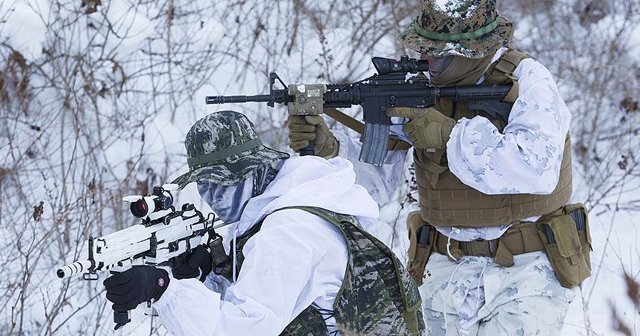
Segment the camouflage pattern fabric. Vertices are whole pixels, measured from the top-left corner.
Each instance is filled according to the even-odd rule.
[[[501,47],[506,46],[509,42],[513,33],[513,23],[498,15],[496,8],[495,0],[463,0],[449,1],[443,4],[439,1],[433,0],[423,0],[422,12],[410,26],[397,37],[398,42],[408,48],[423,54],[435,57],[450,55],[456,55],[471,58],[481,58],[491,54]]]
[[[420,335],[425,326],[420,312],[421,300],[416,283],[390,249],[377,239],[361,229],[353,217],[330,213],[322,216],[333,223],[339,220],[341,225],[337,225],[345,237],[350,255],[346,276],[341,289],[334,304],[334,308],[338,329],[347,335]],[[332,222],[329,216],[335,218]]]
[[[185,142],[187,153],[188,163],[190,170],[176,179],[172,183],[179,184],[181,188],[191,182],[202,180],[208,180],[221,185],[233,185],[245,179],[253,170],[262,165],[271,163],[279,159],[289,158],[289,154],[274,150],[263,145],[256,132],[253,125],[245,115],[232,111],[220,111],[209,115],[197,121],[191,128],[187,134]]]
[[[349,253],[349,261],[341,289],[335,298],[333,315],[336,320],[336,327],[344,335],[421,335],[421,331],[425,329],[421,309],[421,300],[416,284],[390,249],[377,239],[361,229],[356,219],[351,216],[337,214],[324,209],[312,207],[289,207],[284,209],[300,209],[317,215],[333,224],[344,235]],[[294,319],[280,335],[287,336],[310,336],[327,335],[328,330],[321,313],[311,305]],[[238,273],[244,258],[242,254],[242,248],[249,238],[259,231],[260,225],[256,225],[251,231],[236,239],[236,260]],[[225,276],[230,275],[230,268]]]
[[[430,274],[420,288],[424,302],[423,306],[425,319],[427,324],[427,336],[452,335],[560,335],[568,307],[576,295],[575,290],[562,287],[558,281],[547,257],[542,251],[515,256],[515,266],[505,268],[494,263],[487,257],[462,257],[457,264],[449,261],[445,255],[433,254],[427,264]],[[478,300],[465,300],[466,296],[474,295],[476,291],[483,291]],[[465,314],[476,310],[478,314],[472,315]],[[479,309],[468,305],[476,305]]]
[[[281,336],[324,336],[328,335],[327,325],[325,323],[324,318],[318,309],[314,308],[313,306],[309,306],[303,311],[292,321],[290,323],[280,335]]]

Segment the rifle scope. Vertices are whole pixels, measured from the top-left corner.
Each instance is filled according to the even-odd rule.
[[[130,204],[130,213],[136,217],[141,218],[146,216],[151,213],[158,211],[170,209],[173,203],[173,198],[170,192],[167,191],[160,187],[154,187],[153,193],[151,195],[143,197],[140,199]]]
[[[428,62],[423,60],[419,60],[409,57],[405,55],[400,58],[400,60],[378,57],[373,57],[372,62],[379,75],[384,75],[392,73],[407,73],[428,72]]]

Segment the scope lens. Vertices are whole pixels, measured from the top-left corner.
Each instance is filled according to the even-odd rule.
[[[143,217],[147,215],[149,208],[144,198],[130,204],[130,212],[136,217]]]
[[[158,203],[157,208],[158,208],[162,210],[166,210],[170,208],[172,205],[172,201],[173,203],[172,197],[168,196],[158,197],[157,202]]]

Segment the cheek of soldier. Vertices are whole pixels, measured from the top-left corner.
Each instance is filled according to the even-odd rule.
[[[429,72],[432,77],[436,77],[437,76],[446,70],[453,60],[454,56],[448,55],[449,56],[437,57],[421,57],[421,59],[426,60],[429,65]]]
[[[201,196],[224,223],[229,223],[238,221],[246,204],[252,196],[252,192],[253,186],[252,179],[248,179],[238,184],[229,186],[224,186],[209,182],[198,182],[198,190]]]

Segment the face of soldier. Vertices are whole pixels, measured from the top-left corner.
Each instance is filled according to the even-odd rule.
[[[201,196],[224,223],[230,223],[237,222],[240,218],[245,207],[251,198],[262,194],[277,175],[279,168],[282,164],[284,160],[279,160],[272,164],[266,164],[258,167],[244,180],[236,184],[228,186],[220,185],[211,181],[203,180],[197,181],[197,187]]]
[[[440,74],[452,63],[454,56],[450,55],[441,57],[433,57],[422,55],[420,60],[427,60],[429,67],[429,73],[431,77],[436,77]]]
[[[244,209],[249,200],[253,197],[253,184],[254,179],[250,176],[249,178],[237,184],[229,186],[220,185],[206,180],[198,181],[197,186],[199,192],[202,197],[223,222],[228,223],[238,222]]]

